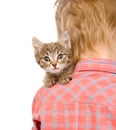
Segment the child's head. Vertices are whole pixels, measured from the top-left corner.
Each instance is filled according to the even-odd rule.
[[[61,35],[64,30],[68,30],[69,34],[70,32],[72,46],[74,54],[74,59],[76,63],[80,58],[81,56],[81,54],[86,53],[84,52],[88,50],[91,51],[95,51],[95,47],[99,44],[103,44],[104,46],[108,46],[112,39],[112,38],[116,33],[116,1],[114,0],[57,0],[56,5],[57,5],[56,16],[56,22],[58,31],[58,35],[60,38],[60,33]]]

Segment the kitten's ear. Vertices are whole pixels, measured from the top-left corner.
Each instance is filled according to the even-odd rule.
[[[59,41],[63,46],[67,48],[71,48],[70,36],[68,32],[69,31],[64,31],[64,33],[62,35],[61,39]]]
[[[33,36],[32,39],[32,44],[34,48],[35,54],[38,52],[40,52],[40,51],[44,45],[43,43],[39,41],[36,37]]]

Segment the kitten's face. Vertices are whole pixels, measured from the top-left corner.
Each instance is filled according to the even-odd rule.
[[[58,43],[50,43],[45,45],[44,45],[40,52],[41,53],[36,53],[36,59],[37,61],[43,69],[45,69],[46,72],[53,73],[58,73],[60,72],[71,63],[71,50],[69,49],[67,49],[62,46]]]
[[[66,38],[62,37],[65,39],[59,41],[55,43],[50,43],[46,44],[41,42],[37,39],[35,37],[33,40],[35,51],[35,57],[38,64],[47,72],[51,73],[56,74],[60,73],[63,69],[69,66],[72,62],[72,53],[69,39],[65,37]]]

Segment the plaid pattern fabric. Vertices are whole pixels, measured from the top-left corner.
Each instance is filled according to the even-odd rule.
[[[89,59],[87,60],[83,60],[78,63],[75,68],[72,81],[66,85],[62,85],[58,83],[51,88],[43,88],[45,87],[40,88],[38,92],[36,94],[33,101],[32,110],[34,126],[33,125],[32,130],[116,130],[116,61],[105,60],[97,59]]]

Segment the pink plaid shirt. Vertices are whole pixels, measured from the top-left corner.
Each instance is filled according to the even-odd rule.
[[[72,81],[66,85],[62,85],[58,83],[52,87],[50,88],[41,87],[34,97],[32,108],[33,119],[34,125],[31,130],[116,130],[116,61],[105,60],[101,59],[86,59],[88,60],[83,60],[78,63],[75,68]]]

